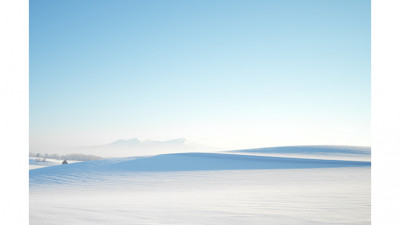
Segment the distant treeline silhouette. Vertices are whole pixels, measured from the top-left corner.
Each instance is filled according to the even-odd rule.
[[[65,160],[65,159],[69,160],[84,161],[97,160],[102,159],[101,157],[93,155],[88,155],[76,153],[72,154],[60,155],[56,154],[52,154],[44,153],[45,154],[29,152],[29,156],[32,157],[44,158],[61,160]]]

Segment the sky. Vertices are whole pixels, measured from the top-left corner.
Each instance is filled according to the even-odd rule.
[[[237,149],[276,146],[303,145],[370,145],[370,30],[370,0],[307,0],[303,1],[293,0],[272,1],[264,0],[205,0],[201,1],[159,0],[67,0],[30,0],[30,151],[41,152],[65,147],[103,145],[119,139],[164,140],[183,138],[202,145],[226,149]]]

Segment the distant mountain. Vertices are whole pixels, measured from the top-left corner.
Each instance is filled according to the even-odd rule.
[[[130,139],[120,139],[113,142],[108,145],[127,146],[132,146],[145,145],[149,146],[154,145],[184,145],[186,141],[186,139],[184,138],[173,139],[165,141],[161,141],[145,140],[142,141],[137,138],[134,138]]]
[[[200,145],[190,141],[184,138],[179,138],[167,140],[159,141],[161,140],[141,140],[137,138],[133,138],[129,139],[119,139],[108,144],[103,145],[91,146],[79,147],[67,149],[64,150],[65,153],[75,153],[77,152],[87,154],[97,155],[103,157],[118,157],[139,156],[152,155],[170,153],[192,152],[197,151],[201,152],[208,151],[215,151],[219,149],[217,149],[206,146]]]

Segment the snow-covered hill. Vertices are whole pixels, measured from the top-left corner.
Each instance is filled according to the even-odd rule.
[[[358,167],[370,166],[370,162],[341,160],[310,159],[298,158],[276,157],[256,155],[217,153],[176,153],[174,154],[166,154],[144,157],[132,157],[108,159],[83,162],[71,164],[54,166],[32,170],[30,172],[30,180],[31,184],[52,182],[65,182],[69,180],[79,180],[83,174],[88,175],[95,176],[96,174],[130,172],[154,172],[177,171],[221,170],[240,170],[263,169],[293,169],[316,168]]]

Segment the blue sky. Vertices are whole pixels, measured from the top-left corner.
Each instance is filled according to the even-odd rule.
[[[161,140],[177,138],[186,138],[201,144],[232,149],[286,145],[323,144],[370,145],[370,1],[363,0],[289,1],[246,0],[238,1],[195,1],[83,0],[58,1],[46,0],[30,0],[30,139],[31,151],[59,147],[105,144],[121,138],[135,138]]]

